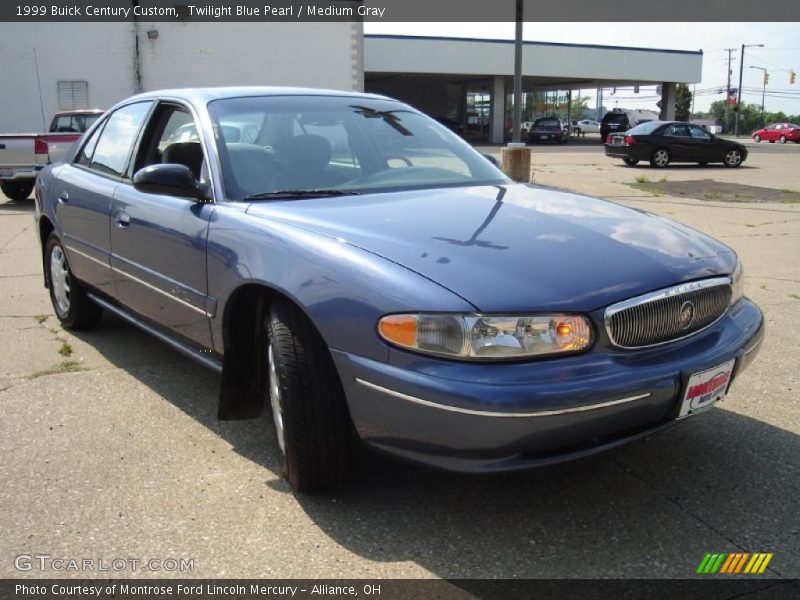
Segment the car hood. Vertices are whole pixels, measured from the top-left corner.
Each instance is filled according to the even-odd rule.
[[[694,230],[663,218],[598,199],[525,184],[408,191],[310,200],[253,203],[246,211],[251,215],[278,220],[352,244],[408,268],[458,294],[481,311],[592,310],[620,300],[685,281],[732,272],[736,257],[728,247]]]

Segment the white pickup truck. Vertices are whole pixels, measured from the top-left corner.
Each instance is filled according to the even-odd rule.
[[[5,196],[12,200],[21,201],[29,197],[33,189],[38,172],[48,164],[60,160],[72,144],[103,114],[102,109],[60,111],[54,115],[48,134],[0,134],[0,189]]]

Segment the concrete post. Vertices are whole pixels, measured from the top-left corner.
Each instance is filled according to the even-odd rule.
[[[511,143],[501,149],[501,168],[506,175],[514,181],[523,182],[530,182],[531,154],[531,149],[523,143]]]
[[[676,88],[676,83],[671,83],[665,82],[662,84],[661,105],[660,120],[665,121],[675,120]]]
[[[492,82],[491,107],[490,138],[491,143],[498,144],[503,143],[504,137],[505,113],[505,78],[502,76],[494,76]]]

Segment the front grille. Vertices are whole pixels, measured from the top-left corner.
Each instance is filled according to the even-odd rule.
[[[712,324],[721,317],[729,305],[732,292],[729,278],[722,277],[684,284],[621,302],[606,309],[605,316],[606,327],[611,343],[616,346],[624,348],[637,348],[661,344],[688,336]]]

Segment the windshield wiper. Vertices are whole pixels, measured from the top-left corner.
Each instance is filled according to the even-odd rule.
[[[257,193],[246,196],[243,200],[278,199],[293,199],[316,198],[360,195],[360,192],[348,190],[324,189],[313,189],[311,190],[287,190],[268,192]]]

